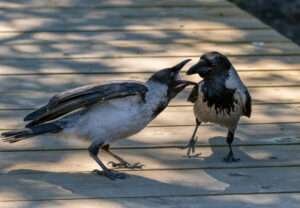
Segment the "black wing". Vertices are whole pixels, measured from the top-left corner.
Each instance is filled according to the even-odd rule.
[[[25,126],[30,127],[38,124],[52,120],[78,109],[95,104],[95,103],[104,102],[108,100],[118,98],[136,95],[140,95],[144,101],[145,95],[148,89],[143,83],[131,81],[126,82],[114,83],[100,85],[90,85],[77,88],[60,93],[54,96],[49,100],[48,104],[29,114],[25,116],[24,121],[32,121]]]
[[[245,101],[243,111],[245,116],[249,117],[250,118],[252,110],[252,100],[250,95],[247,89],[245,92],[246,101],[245,99]]]
[[[194,103],[195,103],[198,97],[199,85],[195,85],[192,90],[187,100],[188,101]]]

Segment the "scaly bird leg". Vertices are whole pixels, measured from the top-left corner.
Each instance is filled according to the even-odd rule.
[[[196,118],[196,125],[193,133],[192,136],[187,145],[184,146],[183,149],[188,149],[187,151],[187,155],[189,158],[194,157],[200,156],[198,155],[200,154],[193,155],[191,155],[191,153],[194,154],[195,152],[196,145],[198,138],[199,137],[195,137],[198,129],[201,124],[201,122],[199,122]]]
[[[234,139],[234,134],[235,130],[229,130],[227,136],[227,141],[226,139],[229,148],[229,152],[225,158],[224,159],[225,162],[237,162],[241,159],[238,158],[235,158],[234,155],[232,148],[232,143]]]
[[[138,163],[130,164],[130,163],[126,161],[122,158],[114,153],[110,150],[109,145],[106,145],[101,148],[105,151],[106,151],[106,152],[120,162],[118,163],[113,162],[115,161],[111,161],[107,164],[113,165],[111,166],[117,169],[120,168],[122,168],[137,169],[141,169],[144,165],[140,163]]]
[[[102,145],[103,144],[97,144],[93,143],[89,146],[88,150],[90,155],[97,163],[102,169],[102,171],[98,170],[95,170],[93,171],[99,175],[102,175],[107,177],[108,178],[112,180],[119,179],[123,179],[127,176],[125,174],[112,171],[107,168],[98,157],[97,155],[98,155],[99,150]]]

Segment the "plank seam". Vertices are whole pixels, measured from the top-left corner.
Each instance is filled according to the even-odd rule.
[[[172,29],[156,28],[158,29],[150,28],[144,28],[136,29],[138,28],[133,29],[127,28],[107,28],[103,29],[81,29],[67,30],[59,29],[47,30],[45,29],[41,30],[35,29],[37,30],[1,30],[0,33],[28,33],[53,32],[57,33],[86,32],[114,32],[118,31],[120,32],[124,32],[129,31],[127,32],[140,31],[154,31],[152,30],[161,31],[178,31],[178,29]],[[244,30],[253,30],[266,29],[270,29],[270,27],[265,25],[261,25],[263,26],[247,27],[240,27],[236,26],[235,28],[237,29]],[[204,28],[192,28],[188,30],[204,30],[208,31],[219,30],[223,30],[227,28],[225,27],[206,28],[202,27]]]
[[[138,199],[157,198],[161,198],[166,197],[164,198],[178,197],[182,198],[193,197],[199,197],[220,196],[234,196],[255,195],[269,195],[280,194],[284,195],[291,194],[300,194],[300,190],[295,190],[293,191],[276,191],[262,192],[264,191],[256,192],[241,192],[221,193],[217,193],[197,194],[174,194],[170,195],[166,194],[162,195],[156,195],[136,196],[128,196],[124,197],[120,196],[110,197],[83,197],[71,198],[73,197],[67,198],[57,198],[37,199],[20,199],[4,200],[0,200],[0,202],[33,202],[38,201],[36,202],[49,201],[62,201],[81,200],[85,200],[106,199]]]
[[[240,125],[248,126],[253,125],[277,125],[294,124],[300,124],[300,121],[288,121],[284,122],[264,122],[250,123],[242,122],[238,124]],[[155,128],[159,127],[163,128],[168,127],[194,127],[194,125],[150,125],[146,128]],[[0,126],[0,131],[3,131],[16,130],[21,128],[1,128]],[[204,124],[200,126],[214,126],[214,124]]]
[[[60,152],[83,151],[87,151],[88,146],[85,148],[54,148],[43,148],[37,149],[39,148],[33,149],[13,149],[1,150],[0,148],[0,153],[2,153],[9,152],[7,153],[16,152]],[[137,150],[158,149],[182,149],[184,145],[184,144],[180,145],[162,145],[142,146],[138,147],[138,146],[117,147],[112,147],[109,149],[116,150]],[[242,144],[232,144],[233,147],[257,147],[288,146],[300,146],[300,142],[288,142],[286,143],[260,143],[246,144],[248,143]],[[197,144],[196,147],[199,148],[226,148],[229,147],[225,144]],[[225,142],[225,138],[224,136],[224,140]]]
[[[188,57],[195,58],[199,58],[199,55],[190,55],[185,55],[152,55],[132,56],[134,55],[126,56],[85,56],[81,57],[73,56],[75,57],[70,56],[58,57],[37,57],[39,58],[33,57],[14,57],[8,56],[10,57],[6,57],[0,56],[0,60],[6,60],[4,61],[11,60],[88,60],[92,60],[97,59],[95,60],[108,59],[130,59],[157,58],[184,58]],[[256,54],[223,54],[230,58],[231,57],[296,57],[300,56],[300,49],[299,47],[299,52],[295,53],[270,53],[262,54],[264,53]]]
[[[124,168],[117,169],[122,171],[123,172],[149,172],[154,171],[158,172],[165,171],[184,171],[205,170],[222,170],[243,169],[261,169],[286,168],[299,168],[300,164],[282,164],[277,165],[271,164],[273,165],[268,165],[264,164],[263,166],[252,165],[248,166],[218,166],[207,166],[199,167],[171,168],[159,168],[139,169],[132,170],[130,169],[122,169]],[[0,177],[10,176],[27,175],[45,175],[42,173],[33,172],[13,173],[11,172],[3,173],[4,172],[0,173]],[[66,173],[64,174],[71,173],[91,173],[91,171],[76,171],[72,172],[68,171],[62,171],[58,173]]]
[[[0,73],[0,76],[47,76],[66,75],[100,75],[120,75],[127,74],[132,75],[139,74],[151,74],[155,72],[156,71],[142,71],[114,72],[104,72],[106,71],[100,72],[83,72],[85,71],[79,72],[67,72],[61,71],[63,72],[59,72],[55,71],[57,72],[38,72],[18,73]],[[273,68],[267,69],[260,68],[254,69],[246,69],[240,68],[236,70],[240,73],[255,72],[276,72],[280,71],[289,72],[296,72],[300,71],[300,67],[299,69],[283,69],[285,68],[279,69],[271,69]],[[186,72],[182,71],[181,74],[185,75]]]

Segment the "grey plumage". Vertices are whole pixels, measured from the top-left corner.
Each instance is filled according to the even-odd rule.
[[[181,69],[189,60],[185,60],[174,66],[155,73],[144,83],[133,81],[126,81],[95,85],[89,85],[77,88],[60,93],[51,98],[48,103],[25,117],[24,120],[29,121],[25,129],[3,133],[4,141],[9,142],[15,142],[35,136],[48,133],[59,133],[61,136],[68,135],[89,139],[92,143],[88,149],[91,157],[96,161],[103,170],[98,172],[112,179],[119,178],[123,178],[124,174],[113,172],[108,169],[97,156],[99,149],[104,150],[118,160],[121,163],[111,163],[116,167],[125,167],[127,168],[142,167],[138,164],[132,165],[110,151],[109,144],[117,140],[133,135],[141,130],[163,110],[167,107],[169,101],[188,85],[192,83],[180,79],[179,72]]]
[[[77,88],[60,93],[56,95],[49,100],[48,104],[42,107],[26,116],[25,115],[24,121],[32,121],[25,126],[30,127],[35,125],[55,119],[72,111],[78,109],[82,107],[87,107],[97,103],[105,102],[111,99],[119,98],[136,95],[140,95],[143,100],[145,99],[145,95],[148,90],[146,86],[142,83],[131,81],[124,82],[104,84],[100,85],[90,85]]]
[[[198,86],[194,87],[187,101],[194,103],[194,114],[196,118],[196,127],[192,137],[187,146],[188,148],[188,157],[195,148],[195,136],[199,125],[203,122],[209,122],[221,125],[228,129],[227,141],[230,150],[225,160],[228,161],[234,161],[238,160],[234,156],[231,145],[233,141],[235,131],[241,116],[251,117],[251,97],[246,86],[244,85],[233,66],[230,62],[227,57],[217,52],[212,52],[202,55],[198,63],[194,65],[188,70],[187,74],[193,74],[197,73],[204,79],[198,83]]]
[[[7,138],[3,139],[3,141],[7,142],[12,143],[19,141],[23,139],[29,138],[35,136],[46,133],[57,133],[61,131],[62,129],[63,128],[58,125],[57,125],[54,123],[47,123],[45,124],[37,125],[33,127],[15,131],[7,132],[2,133],[2,136]]]

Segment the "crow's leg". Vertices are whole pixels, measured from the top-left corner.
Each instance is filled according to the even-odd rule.
[[[193,155],[190,154],[192,153],[194,154],[195,152],[195,151],[197,140],[199,138],[195,137],[198,129],[201,124],[201,122],[199,122],[196,118],[196,125],[193,133],[191,138],[186,146],[183,147],[183,149],[188,149],[187,152],[187,156],[189,157],[198,156],[199,154]]]
[[[125,174],[121,173],[114,172],[108,169],[102,162],[98,157],[99,150],[102,145],[103,144],[99,144],[93,143],[89,146],[88,150],[90,155],[97,163],[102,169],[102,171],[98,170],[94,170],[94,172],[100,175],[106,176],[107,177],[112,180],[119,179],[123,179],[125,178]]]
[[[235,128],[234,130],[229,129],[227,136],[227,139],[226,140],[229,148],[229,152],[227,156],[224,159],[225,162],[236,162],[240,160],[239,158],[235,158],[234,155],[232,148],[232,143],[234,139]]]
[[[122,168],[137,169],[141,169],[144,165],[140,163],[138,163],[130,164],[130,163],[126,161],[122,158],[111,151],[109,145],[106,145],[101,148],[105,151],[106,151],[106,152],[120,162],[118,163],[113,162],[115,161],[110,161],[108,164],[112,165],[112,167],[117,168]]]

